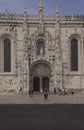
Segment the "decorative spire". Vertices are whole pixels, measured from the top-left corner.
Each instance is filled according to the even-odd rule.
[[[57,5],[56,7],[56,19],[58,22],[59,18],[59,11]]]
[[[43,4],[42,0],[40,0],[39,3],[39,8],[38,6],[40,12],[41,11],[42,11],[44,7]]]
[[[26,2],[24,4],[24,13],[27,13]]]
[[[56,14],[59,14],[59,11],[57,5],[56,8]]]
[[[44,30],[43,18],[44,12],[43,10],[44,8],[42,0],[39,1],[38,11],[39,23],[39,33],[41,33],[42,34]]]
[[[43,3],[42,0],[40,0],[39,3],[39,7],[43,7]]]
[[[26,2],[24,4],[24,20],[26,23],[27,17],[27,13]]]

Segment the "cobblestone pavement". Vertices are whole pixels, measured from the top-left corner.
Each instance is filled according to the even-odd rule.
[[[10,93],[8,94],[0,94],[0,104],[56,104],[54,103],[59,104],[84,104],[84,93],[79,93],[72,95],[71,94],[67,95],[50,94],[49,93],[48,98],[49,99],[45,100],[43,94],[38,94],[34,95],[31,97],[30,98],[29,94],[25,93],[13,94],[15,93],[11,94]]]

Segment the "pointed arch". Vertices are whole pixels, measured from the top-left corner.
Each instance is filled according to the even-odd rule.
[[[69,38],[69,63],[70,71],[73,72],[78,72],[80,70],[79,63],[80,65],[80,61],[79,57],[81,57],[81,54],[79,53],[80,51],[80,43],[81,45],[80,41],[81,39],[80,35],[76,34],[72,34]]]
[[[4,72],[11,72],[11,43],[10,39],[6,38],[5,40],[4,38],[4,46],[3,44],[4,48],[3,47],[4,50]]]
[[[78,40],[74,38],[73,40],[72,38],[70,45],[71,43],[70,47],[71,45],[71,71],[78,71]]]
[[[16,47],[15,37],[7,33],[5,33],[1,35],[0,38],[0,73],[3,74],[10,73],[11,74],[12,73],[13,75],[15,68],[13,67],[15,67],[16,53],[15,49],[16,50],[15,46]]]
[[[35,55],[37,56],[41,55],[45,55],[45,43],[46,39],[45,41],[45,35],[43,34],[38,34],[37,30],[36,32],[34,32],[31,36],[31,50],[34,50]]]

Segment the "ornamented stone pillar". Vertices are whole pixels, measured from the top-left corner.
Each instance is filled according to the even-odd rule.
[[[56,17],[55,30],[55,43],[56,47],[55,45],[56,51],[55,55],[56,59],[56,69],[55,67],[56,73],[56,79],[57,83],[56,83],[61,89],[62,87],[62,60],[61,49],[60,36],[60,31],[59,18],[59,12],[57,6],[56,8]],[[56,87],[57,87],[57,86],[56,85]]]
[[[29,64],[28,51],[28,33],[27,20],[27,15],[26,8],[25,6],[24,13],[24,17],[23,30],[23,71],[22,69],[23,73],[23,91],[25,92],[29,90]]]
[[[18,57],[18,65],[17,64],[18,68],[18,77],[17,81],[18,79],[17,83],[18,81],[17,86],[17,91],[19,91],[21,87],[22,89],[23,87],[23,79],[22,68],[22,64],[21,59],[19,59],[21,57]],[[19,53],[19,52],[18,51],[18,53]]]
[[[42,0],[40,0],[39,7],[38,6],[38,11],[39,23],[39,27],[38,28],[39,34],[43,34],[44,32],[44,27],[43,20],[44,10],[43,12],[44,7],[42,3]]]
[[[28,42],[26,41],[25,40],[24,45],[23,58],[23,90],[25,91],[29,90],[29,66],[28,53],[28,49],[27,45],[28,47]]]

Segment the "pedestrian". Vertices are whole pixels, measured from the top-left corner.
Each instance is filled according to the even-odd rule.
[[[54,94],[56,94],[56,88],[54,88]]]
[[[29,94],[32,98],[33,92],[33,91],[30,87],[29,92]]]
[[[74,93],[74,89],[72,89],[71,92],[72,96]]]
[[[22,87],[20,87],[19,92],[22,92]]]
[[[31,92],[29,88],[29,95],[31,95]]]
[[[44,91],[44,95],[45,101],[48,97],[48,89],[46,87]]]
[[[68,94],[67,93],[67,89],[65,87],[64,91],[64,95]]]

